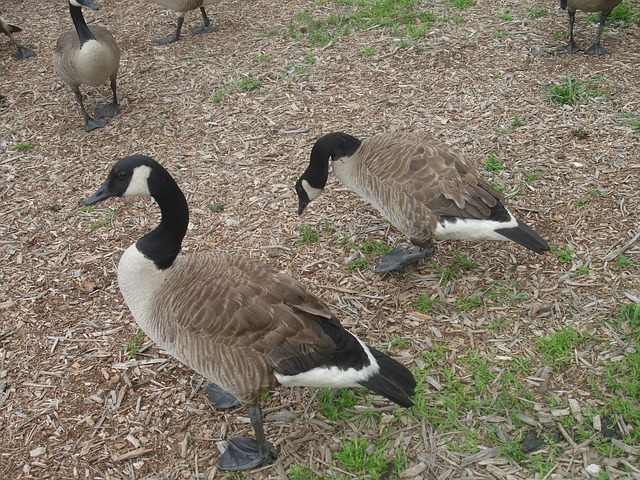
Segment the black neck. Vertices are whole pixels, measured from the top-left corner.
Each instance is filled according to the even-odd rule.
[[[360,146],[362,142],[356,138],[350,135],[342,133],[330,133],[317,140],[312,149],[309,165],[305,172],[304,178],[308,181],[311,186],[315,188],[324,188],[328,178],[329,160],[335,161],[341,158],[350,156],[354,154]]]
[[[75,6],[69,3],[69,10],[78,36],[80,41],[80,46],[84,45],[85,42],[95,39],[95,37],[87,25],[83,15],[81,7]]]
[[[159,172],[155,170],[149,178],[149,191],[160,207],[162,215],[160,225],[140,239],[136,244],[138,249],[160,269],[165,269],[171,266],[181,249],[181,244],[187,230],[189,219],[188,205],[183,193],[170,175],[165,171]]]

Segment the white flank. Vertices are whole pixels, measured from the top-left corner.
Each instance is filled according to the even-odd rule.
[[[133,172],[132,177],[126,190],[123,196],[150,196],[150,193],[148,185],[148,179],[152,168],[146,165],[142,165],[135,168]]]
[[[517,227],[518,223],[516,219],[511,215],[510,222],[499,222],[487,220],[463,219],[457,219],[456,222],[449,222],[445,221],[444,224],[438,223],[434,236],[436,240],[450,240],[454,239],[465,240],[508,240],[507,238],[495,232],[495,230]]]
[[[134,243],[124,253],[118,265],[118,284],[126,303],[140,327],[156,343],[158,339],[149,325],[151,301],[155,298],[155,292],[162,286],[170,272],[171,268],[164,270],[158,269],[155,264],[138,250]]]
[[[370,361],[370,365],[364,368],[359,370],[352,368],[344,370],[334,366],[328,368],[322,367],[317,367],[302,373],[290,376],[284,375],[274,372],[276,378],[280,384],[287,386],[306,386],[322,388],[325,387],[329,388],[356,387],[359,381],[365,381],[378,373],[380,368],[377,362],[366,345],[356,337],[358,341],[364,349]]]
[[[305,191],[307,194],[310,200],[313,200],[319,196],[322,191],[322,189],[315,188],[311,186],[308,182],[308,181],[303,179],[302,182],[302,186]]]

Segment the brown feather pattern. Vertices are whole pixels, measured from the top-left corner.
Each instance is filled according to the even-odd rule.
[[[466,161],[462,155],[450,146],[432,137],[414,133],[386,133],[377,135],[363,141],[360,147],[353,155],[333,162],[333,170],[338,179],[369,201],[395,226],[419,245],[432,243],[434,232],[441,216],[451,216],[468,219],[485,219],[490,216],[491,208],[503,200],[501,194],[483,181],[475,167]]]
[[[289,358],[309,353],[316,365],[321,365],[332,356],[335,345],[332,339],[324,333],[320,323],[334,317],[324,302],[307,291],[301,284],[285,274],[274,271],[253,260],[220,253],[204,253],[178,257],[170,275],[154,296],[156,301],[148,312],[143,329],[161,347],[170,352],[187,365],[199,372],[246,404],[255,405],[260,394],[274,387],[277,383],[272,370],[289,376],[298,372],[282,371],[281,365]]]

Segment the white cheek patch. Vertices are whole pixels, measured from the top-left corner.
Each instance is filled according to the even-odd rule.
[[[310,185],[307,180],[302,180],[302,186],[303,188],[307,194],[310,200],[313,200],[319,196],[322,191],[322,189],[315,188]]]
[[[74,6],[76,7],[80,7],[81,9],[82,5],[81,5],[75,0],[69,0],[69,3]]]
[[[130,182],[123,196],[150,196],[150,193],[148,185],[148,179],[151,172],[151,167],[144,165],[135,168]]]

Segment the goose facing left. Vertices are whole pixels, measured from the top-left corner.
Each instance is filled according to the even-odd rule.
[[[335,132],[320,137],[312,148],[309,165],[298,180],[295,186],[299,201],[298,213],[302,214],[307,205],[320,194],[327,182],[330,162],[335,176],[345,185],[377,209],[388,221],[409,238],[416,247],[411,254],[401,246],[382,257],[382,261],[375,271],[381,273],[404,270],[407,266],[433,253],[435,241],[451,239],[470,240],[511,240],[539,254],[549,251],[548,243],[525,223],[517,219],[504,207],[502,195],[481,178],[477,170],[457,151],[445,143],[421,133],[398,132],[378,134],[364,140],[345,133]]]
[[[87,25],[82,12],[82,6],[87,7],[93,10],[99,10],[100,6],[92,0],[68,0],[69,11],[75,27],[75,31],[68,31],[61,34],[57,42],[53,59],[54,66],[58,74],[73,92],[76,100],[80,106],[84,119],[86,132],[106,126],[106,117],[115,117],[119,112],[116,81],[118,73],[120,57],[120,49],[113,35],[104,27]],[[112,93],[112,102],[97,109],[96,114],[97,118],[93,118],[87,113],[79,87],[85,85],[97,87],[104,83],[108,78]]]
[[[17,49],[16,54],[15,52],[14,57],[18,59],[23,59],[31,57],[36,54],[30,49],[21,45],[18,41],[14,38],[13,33],[21,32],[22,29],[14,25],[8,24],[0,12],[0,32],[4,33],[11,41],[15,45]]]
[[[160,347],[213,383],[206,390],[217,408],[225,408],[241,402],[247,406],[256,439],[231,438],[218,464],[224,470],[242,470],[273,462],[275,450],[266,440],[259,403],[261,395],[279,384],[291,386],[334,387],[364,386],[404,407],[411,406],[416,382],[407,368],[378,350],[368,346],[344,328],[325,303],[293,278],[251,259],[219,252],[209,252],[186,255],[179,254],[189,219],[186,199],[176,182],[164,168],[148,156],[136,155],[118,159],[105,181],[84,203],[88,206],[112,197],[141,195],[154,197],[161,211],[160,225],[141,238],[124,252],[118,267],[118,284],[126,302],[140,328]]]

